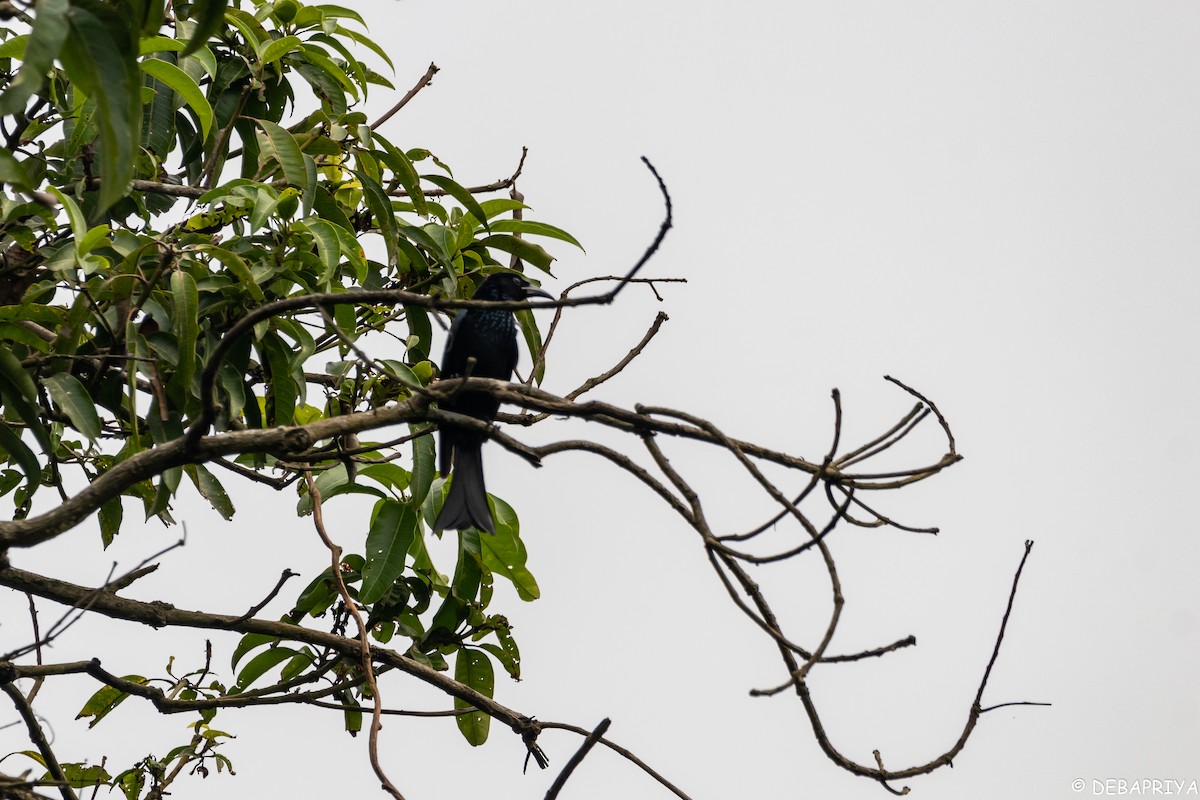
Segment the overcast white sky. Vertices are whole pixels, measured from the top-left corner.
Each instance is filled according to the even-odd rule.
[[[819,459],[831,434],[830,388],[843,390],[850,443],[885,430],[911,403],[881,376],[892,373],[935,400],[950,420],[966,460],[937,479],[875,502],[908,524],[941,526],[941,536],[844,529],[831,538],[848,598],[834,650],[845,653],[916,634],[919,646],[862,664],[817,667],[809,679],[835,746],[863,763],[877,747],[891,769],[935,758],[957,739],[990,651],[1025,539],[1037,540],[985,703],[1051,701],[1053,708],[1017,707],[987,714],[953,768],[907,782],[918,799],[1105,796],[1104,780],[1200,780],[1200,606],[1196,484],[1200,480],[1196,308],[1200,295],[1200,9],[1187,2],[571,2],[358,2],[374,37],[393,53],[401,92],[436,61],[436,81],[383,129],[396,144],[433,149],[465,184],[507,176],[524,144],[532,149],[520,187],[540,218],[576,233],[588,255],[562,249],[551,291],[585,276],[623,272],[642,251],[661,220],[661,200],[637,156],[653,159],[675,197],[676,227],[647,273],[689,281],[662,289],[664,304],[632,289],[612,308],[573,312],[552,355],[546,388],[565,391],[624,355],[661,307],[672,317],[640,361],[597,398],[685,407],[737,435]],[[775,649],[730,605],[691,531],[635,482],[599,461],[560,455],[536,471],[489,447],[489,489],[516,505],[544,599],[531,605],[505,600],[524,654],[524,683],[498,682],[497,699],[530,715],[590,727],[611,716],[610,738],[631,748],[698,800],[739,796],[885,798],[883,788],[840,771],[819,752],[797,698],[750,699],[746,691],[783,680]],[[132,596],[170,587],[180,606],[242,611],[262,596],[285,566],[312,574],[326,563],[308,521],[293,519],[287,499],[242,490],[234,524],[185,502],[191,540]],[[177,784],[176,800],[214,793],[370,797],[376,791],[363,740],[349,740],[333,715],[223,711],[217,725],[240,735],[227,749],[240,775]],[[409,798],[489,796],[541,798],[554,773],[521,775],[522,744],[497,725],[487,746],[471,751],[448,721],[389,721],[382,736],[385,767]],[[713,519],[730,529],[760,521],[768,504],[729,464],[695,447],[668,449],[704,490]],[[95,752],[99,734],[118,763],[144,755],[121,731],[165,731],[184,742],[183,717],[163,721],[131,700],[89,738],[78,724],[55,730],[67,758]],[[823,573],[805,568],[755,574],[788,601],[780,608],[799,638],[815,644],[829,613]],[[564,798],[669,797],[650,778],[598,749],[569,782]],[[171,535],[153,527],[123,534],[113,554],[129,567]],[[443,707],[431,693],[392,678],[381,686],[389,706]],[[361,522],[347,507],[333,519],[334,534],[351,550],[361,542]],[[577,747],[577,737],[548,731],[542,740],[557,768]],[[177,634],[147,632],[144,649],[191,658]],[[933,429],[913,443],[912,460],[934,461],[943,451]],[[89,657],[100,647],[82,637],[59,644],[53,658]],[[88,692],[83,682],[39,702],[77,709]],[[90,525],[57,542],[59,556],[92,546]],[[77,567],[79,581],[102,582],[109,556]],[[120,654],[119,641],[104,662],[114,673],[143,668]],[[231,545],[245,557],[217,559]]]

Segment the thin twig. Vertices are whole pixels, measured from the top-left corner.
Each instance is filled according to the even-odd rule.
[[[549,788],[545,796],[545,800],[555,800],[558,796],[566,781],[594,746],[602,737],[611,724],[611,719],[605,718],[591,731],[577,750],[563,767]]]
[[[434,76],[439,70],[435,63],[431,62],[425,73],[409,91],[391,108],[370,125],[371,129],[377,129],[411,101],[422,89],[429,84]]]
[[[358,627],[361,663],[374,705],[368,741],[369,760],[376,775],[380,780],[383,788],[397,800],[404,800],[404,796],[392,782],[382,768],[378,753],[378,736],[381,725],[382,699],[377,684],[370,644],[368,638],[369,630],[354,600],[345,584],[342,574],[342,552],[340,547],[332,541],[324,526],[321,496],[310,472],[305,472],[305,479],[312,501],[314,525],[321,539],[330,552],[332,564],[331,569],[344,605],[355,620]]]
[[[636,765],[655,780],[682,800],[692,800],[689,796],[659,773],[653,769],[629,750],[601,736],[598,741],[606,747],[615,752]],[[556,729],[569,731],[584,736],[589,736],[590,732],[585,728],[565,723],[541,721],[540,726],[544,729]]]

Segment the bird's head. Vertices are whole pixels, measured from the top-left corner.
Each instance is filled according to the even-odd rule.
[[[536,297],[554,299],[550,294],[534,286],[521,275],[509,272],[500,272],[488,276],[479,286],[473,295],[473,299],[498,301],[507,300],[515,301]]]

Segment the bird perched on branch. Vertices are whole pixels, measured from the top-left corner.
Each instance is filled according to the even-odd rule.
[[[442,378],[469,376],[509,380],[518,360],[515,314],[511,310],[471,308],[459,311],[452,324],[440,372]],[[473,527],[494,534],[495,527],[488,503],[481,458],[481,447],[487,435],[479,431],[442,424],[439,433],[439,473],[445,477],[453,464],[454,473],[449,492],[433,527],[437,530]],[[535,297],[554,298],[515,273],[503,272],[490,275],[480,284],[473,296],[475,300],[514,301]],[[439,402],[441,409],[487,421],[494,420],[500,404],[497,398],[487,392],[461,391]]]

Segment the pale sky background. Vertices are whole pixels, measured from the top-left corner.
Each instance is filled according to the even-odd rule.
[[[663,303],[633,286],[613,308],[573,311],[553,351],[545,388],[565,392],[623,356],[661,308],[672,317],[638,363],[594,397],[687,408],[736,435],[819,460],[831,437],[831,387],[843,391],[848,444],[888,428],[911,404],[881,376],[894,374],[940,404],[966,460],[938,478],[873,502],[908,524],[941,526],[941,536],[843,529],[829,540],[845,583],[846,611],[831,650],[847,653],[916,634],[919,646],[856,665],[816,667],[809,680],[835,747],[865,764],[877,747],[894,770],[937,757],[957,739],[994,640],[1025,538],[1037,540],[984,704],[1026,700],[1054,703],[986,713],[954,768],[905,782],[920,799],[1105,796],[1099,780],[1200,780],[1200,612],[1197,498],[1200,388],[1195,310],[1200,297],[1200,7],[1186,2],[573,2],[357,0],[374,36],[394,56],[401,94],[435,61],[436,81],[382,130],[397,145],[433,149],[466,185],[509,175],[524,144],[531,150],[521,187],[537,218],[569,229],[589,248],[586,256],[559,246],[552,292],[582,277],[623,272],[641,253],[661,221],[660,197],[637,157],[650,156],[671,188],[677,225],[645,274],[689,281],[662,287]],[[527,714],[590,728],[608,715],[611,736],[697,798],[887,798],[882,787],[839,770],[820,753],[797,698],[747,696],[784,678],[774,647],[730,604],[691,530],[636,482],[599,460],[559,455],[537,471],[489,446],[489,488],[515,505],[544,598],[528,606],[507,595],[494,603],[516,623],[526,680],[498,679],[497,699]],[[178,505],[190,542],[127,594],[147,600],[169,590],[176,605],[240,613],[262,597],[285,566],[314,575],[328,560],[308,521],[293,517],[294,498],[241,488],[232,525],[190,499]],[[225,748],[240,774],[178,782],[172,796],[378,796],[363,738],[350,740],[333,711],[222,711],[214,725],[240,737]],[[449,720],[388,720],[381,739],[387,772],[409,798],[539,798],[581,740],[562,731],[543,734],[553,769],[521,775],[522,743],[497,724],[484,748],[468,748]],[[163,718],[131,699],[91,734],[68,720],[94,688],[87,681],[48,683],[39,701],[65,760],[103,751],[121,768],[165,735],[182,744],[190,717]],[[118,675],[146,668],[140,651],[196,661],[203,655],[180,632],[125,631],[99,620],[63,639],[48,656],[61,661],[98,655]],[[717,525],[747,528],[769,514],[767,499],[712,451],[668,443],[668,453],[696,482]],[[114,557],[128,569],[175,534],[133,525],[99,558],[92,523],[13,561],[32,569],[74,555],[73,578],[100,584]],[[829,614],[824,572],[801,566],[756,572],[797,638],[814,645]],[[670,797],[650,777],[598,748],[568,783],[563,798]],[[392,675],[380,686],[389,707],[445,708],[437,695]],[[330,511],[332,532],[348,549],[361,548],[363,512],[347,504]],[[908,449],[911,463],[936,461],[943,447],[932,424]],[[4,598],[3,641],[22,636],[23,598]],[[538,443],[577,429],[547,425],[518,435]],[[223,669],[235,637],[213,634]],[[4,751],[27,746],[11,728],[0,733]],[[371,107],[382,112],[399,96],[376,93]],[[268,611],[284,612],[298,585]]]

